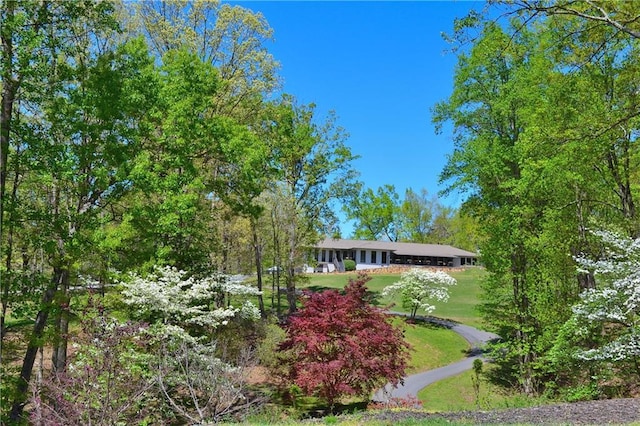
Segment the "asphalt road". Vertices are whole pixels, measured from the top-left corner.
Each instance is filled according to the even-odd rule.
[[[457,333],[467,340],[471,346],[471,350],[466,358],[458,362],[436,369],[405,377],[404,383],[395,388],[389,384],[382,389],[376,392],[372,398],[374,401],[385,402],[392,398],[397,398],[416,397],[418,392],[426,386],[435,382],[461,373],[472,368],[474,360],[482,357],[482,346],[486,343],[500,337],[495,334],[480,330],[469,326],[431,317],[426,317],[421,319],[423,319],[446,327]],[[392,312],[393,314],[404,315],[400,313]]]

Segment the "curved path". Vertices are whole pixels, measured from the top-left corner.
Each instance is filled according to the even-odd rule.
[[[430,384],[448,377],[456,375],[472,368],[474,360],[482,357],[482,346],[488,342],[499,338],[498,335],[477,329],[466,325],[460,324],[445,320],[431,317],[419,317],[420,319],[446,327],[457,333],[467,340],[471,346],[468,357],[461,361],[436,369],[408,376],[404,378],[404,384],[399,384],[396,388],[389,384],[382,389],[376,392],[373,397],[373,401],[386,402],[391,398],[396,398],[417,397],[417,393],[423,388]],[[407,316],[406,314],[395,312],[390,314]]]

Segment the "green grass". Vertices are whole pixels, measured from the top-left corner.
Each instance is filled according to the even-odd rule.
[[[482,323],[477,310],[481,290],[480,281],[485,273],[483,268],[470,268],[450,273],[459,283],[451,288],[449,301],[433,303],[436,308],[432,315],[451,320],[475,327],[482,328]],[[368,289],[375,295],[374,302],[378,307],[388,307],[393,310],[401,312],[409,312],[403,308],[399,295],[383,298],[379,295],[383,288],[394,283],[400,279],[400,274],[387,274],[378,273],[370,275],[372,279],[367,284]],[[343,288],[350,278],[356,278],[356,273],[349,274],[309,274],[309,281],[304,287],[316,290],[331,288]],[[418,315],[422,314],[418,310]]]
[[[444,366],[462,359],[469,347],[467,341],[456,333],[448,329],[430,324],[418,322],[414,324],[408,324],[403,320],[397,319],[396,324],[402,323],[406,340],[412,347],[410,364],[408,374],[412,374]],[[479,291],[479,278],[484,271],[478,268],[474,268],[452,274],[458,281],[458,285],[452,288],[451,297],[448,303],[441,303],[436,307],[435,315],[472,325],[479,325],[479,320],[475,312]],[[400,298],[381,298],[380,293],[383,288],[394,283],[400,278],[400,274],[372,274],[367,287],[374,297],[374,302],[377,306],[384,307],[393,304],[392,310],[406,312],[400,305]],[[317,291],[333,288],[341,289],[347,284],[349,279],[357,277],[355,272],[350,274],[310,274],[305,288]]]
[[[424,409],[430,411],[456,411],[480,409],[485,410],[504,408],[523,407],[541,405],[550,401],[539,398],[526,397],[521,394],[506,391],[502,388],[487,381],[483,375],[480,376],[480,383],[478,396],[475,395],[472,379],[475,374],[470,370],[460,374],[437,382],[422,389],[418,394],[418,399],[422,401]],[[486,362],[483,367],[487,368]]]
[[[419,322],[414,324],[406,323],[403,319],[397,318],[395,324],[402,324],[406,341],[412,346],[411,355],[411,359],[408,374],[413,374],[424,371],[441,367],[460,360],[465,356],[465,352],[469,347],[468,342],[456,333],[443,327],[437,326],[432,324]]]

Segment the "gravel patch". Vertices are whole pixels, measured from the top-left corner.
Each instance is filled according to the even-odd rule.
[[[429,413],[418,411],[382,411],[364,415],[363,420],[376,420],[391,423],[407,419],[435,419],[439,418],[477,425],[501,424],[506,425],[524,425],[528,424],[535,425],[613,425],[640,424],[640,398],[635,398],[616,399],[547,405],[535,407],[485,411],[473,411],[438,413]]]

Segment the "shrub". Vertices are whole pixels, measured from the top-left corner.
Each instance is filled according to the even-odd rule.
[[[345,271],[349,272],[350,271],[355,271],[356,269],[356,263],[355,261],[350,259],[345,259],[344,262]]]
[[[409,358],[408,347],[403,338],[401,330],[391,325],[385,313],[367,303],[365,282],[370,278],[360,274],[357,280],[350,280],[343,295],[334,289],[309,295],[301,309],[288,320],[286,340],[280,345],[280,350],[287,354],[287,377],[291,383],[298,385],[307,395],[315,395],[325,399],[332,408],[338,398],[346,395],[369,396],[372,391],[388,382],[396,385],[403,377]]]
[[[150,358],[147,354],[146,326],[138,323],[120,323],[106,315],[102,307],[89,298],[89,306],[81,315],[81,330],[74,342],[75,352],[70,357],[67,369],[44,377],[40,385],[32,387],[31,410],[30,420],[34,424],[114,424],[135,423],[143,420],[147,414],[144,401],[151,392],[153,380],[147,369]]]

